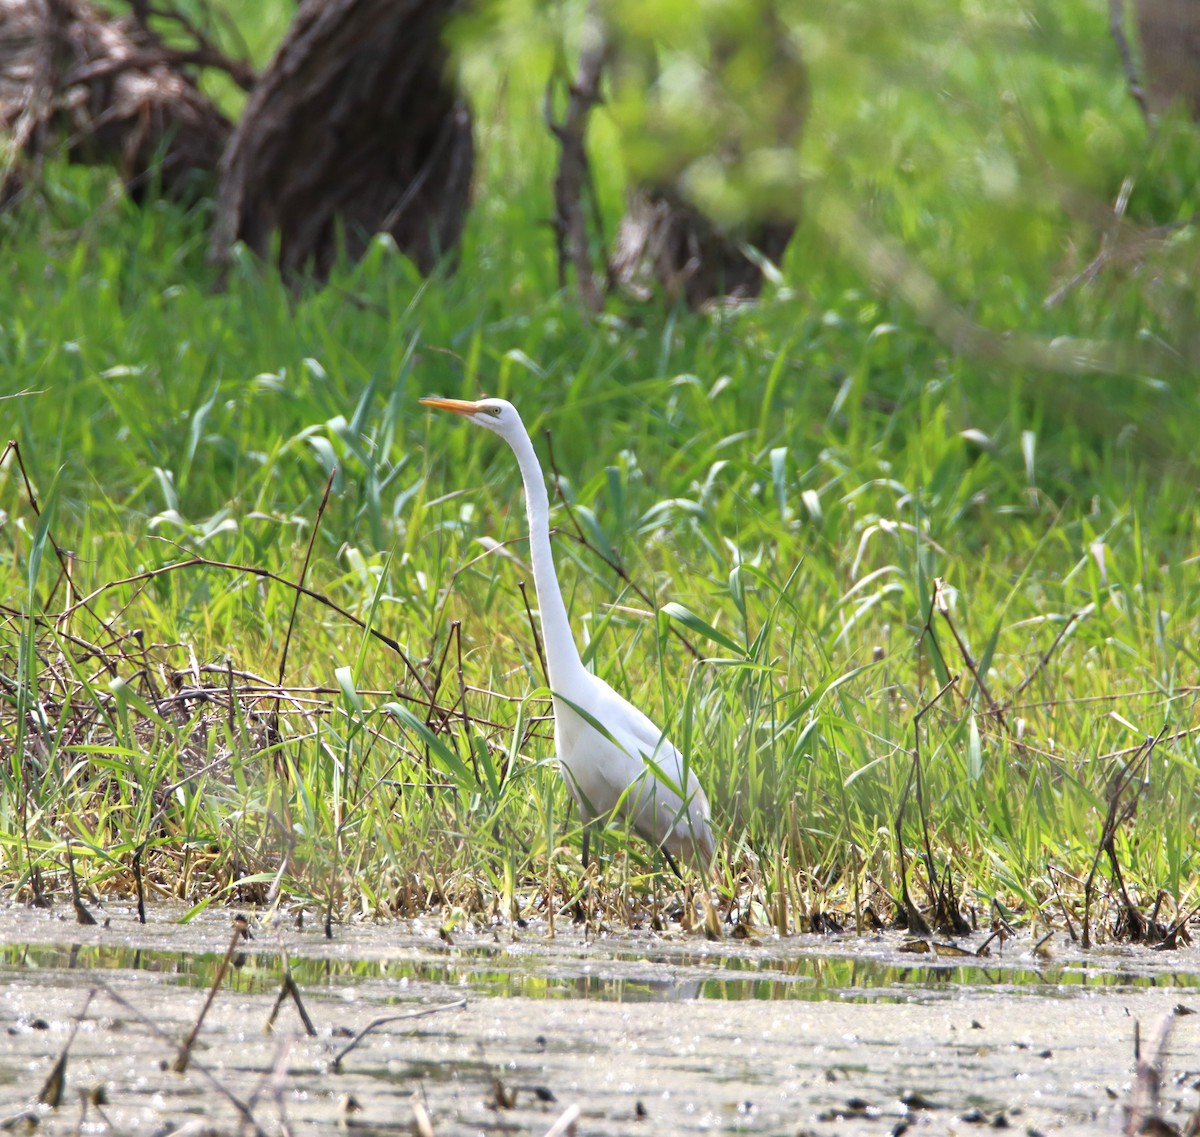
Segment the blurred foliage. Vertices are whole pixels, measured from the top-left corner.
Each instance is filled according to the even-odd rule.
[[[631,0],[614,0],[602,6],[603,19],[612,32],[612,98],[609,105],[623,141],[623,154],[630,177],[641,184],[675,185],[710,217],[731,226],[753,217],[788,218],[795,214],[801,184],[799,146],[808,109],[808,77],[796,32],[784,23],[773,0],[747,0],[743,3],[644,4]]]
[[[850,277],[869,276],[885,289],[905,296],[923,320],[936,327],[938,305],[950,304],[991,329],[1042,336],[1100,337],[1113,353],[1087,351],[1088,369],[1164,375],[1196,363],[1196,231],[1191,222],[1200,192],[1200,136],[1191,122],[1169,117],[1149,128],[1125,88],[1121,65],[1101,5],[1006,1],[989,5],[912,0],[886,6],[852,2],[821,6],[790,0],[711,0],[701,3],[602,0],[596,10],[613,30],[615,56],[608,102],[594,116],[590,145],[608,212],[619,211],[622,178],[678,184],[717,219],[731,223],[751,214],[794,213],[803,223],[789,261],[800,286],[818,262],[827,274],[831,248]],[[535,99],[552,72],[568,77],[587,15],[584,3],[495,0],[460,28],[458,39],[469,84],[499,67]],[[905,262],[889,274],[876,272],[881,249]],[[905,287],[925,273],[934,289]],[[847,241],[847,210],[852,211],[854,238]]]

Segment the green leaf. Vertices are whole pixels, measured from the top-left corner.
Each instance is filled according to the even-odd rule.
[[[361,714],[364,708],[364,701],[355,686],[353,671],[349,666],[340,666],[335,669],[336,681],[347,701],[354,709]]]
[[[967,753],[967,771],[969,780],[973,783],[977,782],[983,773],[983,759],[981,739],[977,715],[971,714],[969,722],[969,729]]]
[[[172,726],[132,687],[124,679],[117,677],[110,681],[109,688],[116,700],[119,712],[123,719],[131,708],[141,717],[152,722],[157,726],[166,730],[172,730]]]
[[[186,925],[200,915],[218,899],[217,893],[213,893],[198,902],[186,911],[180,918],[179,923]]]
[[[725,649],[743,658],[746,654],[745,645],[738,643],[682,605],[675,602],[668,602],[659,609],[670,618],[681,624],[690,631]]]
[[[416,734],[429,749],[433,757],[443,769],[455,779],[461,787],[475,789],[476,779],[469,767],[449,748],[441,737],[433,732],[426,723],[421,720],[402,704],[392,701],[383,705],[382,709],[397,719],[402,725]]]

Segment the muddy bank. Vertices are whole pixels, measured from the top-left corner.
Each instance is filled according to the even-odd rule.
[[[177,1047],[194,1023],[229,937],[228,913],[215,913],[185,927],[168,911],[142,929],[123,910],[112,909],[110,927],[82,928],[51,914],[11,909],[0,918],[0,1119],[28,1111],[92,994],[69,1051],[63,1105],[32,1110],[41,1132],[75,1134],[80,1123],[82,1094],[102,1085],[104,1102],[88,1105],[85,1132],[162,1134],[199,1121],[222,1132],[414,1131],[413,1094],[438,1134],[509,1132],[544,1134],[569,1107],[579,1107],[578,1133],[889,1133],[906,1121],[910,1132],[965,1132],[999,1123],[1047,1134],[1119,1132],[1133,1079],[1135,1022],[1148,1040],[1173,1006],[1200,1007],[1192,952],[1176,960],[1125,952],[1046,962],[1018,949],[988,967],[914,964],[898,951],[901,941],[712,944],[687,938],[615,936],[588,944],[575,932],[547,941],[533,928],[440,941],[434,925],[367,925],[342,928],[334,941],[290,928],[257,933],[243,962],[221,984],[184,1075],[170,1072]],[[1164,1083],[1165,1115],[1180,1127],[1197,1103],[1199,1015],[1177,1019]],[[294,1003],[284,1004],[270,1032],[267,1028],[287,952],[316,1035],[307,1037]],[[335,1057],[372,1019],[461,1000],[466,1006],[381,1026],[335,1066]]]

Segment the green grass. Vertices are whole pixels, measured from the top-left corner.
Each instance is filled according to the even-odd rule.
[[[13,453],[0,469],[0,875],[19,897],[66,888],[67,839],[86,886],[130,890],[137,852],[150,890],[190,902],[265,899],[278,875],[286,897],[341,915],[442,910],[446,921],[542,912],[579,893],[579,830],[554,766],[546,692],[522,595],[524,514],[515,462],[502,443],[418,407],[420,394],[500,394],[519,405],[547,468],[553,438],[558,569],[581,648],[595,670],[667,728],[707,787],[722,848],[716,878],[730,919],[796,930],[815,911],[854,913],[901,891],[896,824],[917,738],[914,717],[953,676],[958,682],[920,720],[921,781],[934,857],[986,924],[992,901],[1047,922],[1061,919],[1049,871],[1075,916],[1114,778],[1146,736],[1166,733],[1148,760],[1137,817],[1117,831],[1114,849],[1145,910],[1164,892],[1164,923],[1197,903],[1200,788],[1194,709],[1200,617],[1196,576],[1198,399],[1186,360],[1195,358],[1194,235],[1184,226],[1140,268],[1126,263],[1044,309],[1041,301],[1100,247],[1079,195],[1099,202],[1132,170],[1139,185],[1129,208],[1144,224],[1187,215],[1200,148],[1183,123],[1147,135],[1102,60],[1080,50],[1104,34],[1063,20],[999,58],[960,42],[940,92],[915,84],[905,43],[874,61],[900,92],[871,115],[823,98],[816,60],[813,203],[776,285],[756,306],[705,315],[616,303],[594,322],[555,289],[548,216],[553,150],[535,122],[541,81],[514,68],[506,85],[478,77],[483,178],[459,273],[423,282],[384,240],[322,290],[293,295],[265,268],[243,258],[219,292],[205,261],[208,210],[125,203],[105,175],[51,164],[43,190],[0,219],[8,269],[0,278],[0,409],[48,525],[40,525]],[[868,184],[878,193],[857,222],[904,249],[903,280],[923,271],[980,326],[1011,334],[1012,351],[953,350],[930,329],[931,309],[884,288],[830,225]],[[1003,68],[1017,74],[1026,126],[1011,197],[998,209],[977,157],[1001,145],[980,132]],[[600,901],[610,923],[662,902],[652,855],[620,832],[608,840]],[[1020,346],[1062,338],[1101,345],[1089,368],[1034,365]],[[925,903],[918,802],[908,798],[902,824],[911,892]],[[927,162],[872,161],[872,145],[899,118]],[[313,527],[305,584],[337,604],[301,599],[278,703],[273,695]],[[1071,140],[1057,123],[1082,102],[1098,117],[1087,140]],[[973,115],[948,121],[935,106],[947,91],[970,94]],[[1037,195],[1038,152],[1062,182]],[[73,554],[70,596],[51,542]],[[396,654],[362,625],[394,637],[421,679]]]

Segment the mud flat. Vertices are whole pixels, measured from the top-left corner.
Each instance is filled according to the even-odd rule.
[[[621,933],[590,939],[573,929],[550,938],[534,926],[439,938],[437,923],[357,924],[336,929],[334,939],[288,926],[256,931],[219,985],[183,1073],[172,1071],[184,1038],[192,1031],[230,942],[230,915],[210,912],[185,926],[177,910],[159,910],[145,927],[127,909],[108,909],[108,926],[79,927],[72,914],[0,909],[0,1122],[13,1132],[143,1134],[373,1132],[545,1134],[574,1114],[574,1133],[968,1133],[995,1126],[1042,1134],[1118,1133],[1145,1083],[1135,1078],[1135,1034],[1140,1030],[1142,1059],[1153,1058],[1163,1022],[1174,1023],[1162,1057],[1160,1119],[1183,1133],[1200,1100],[1200,1015],[1172,1014],[1178,1007],[1200,1011],[1200,952],[1077,951],[1064,941],[1049,960],[1012,945],[991,960],[913,957],[896,937],[710,943],[693,937]],[[39,1103],[55,1064],[67,1050],[58,1108]],[[286,997],[268,1028],[289,965],[300,999]],[[345,1051],[373,1019],[430,1012],[381,1024]],[[316,1033],[305,1033],[301,1004]]]

